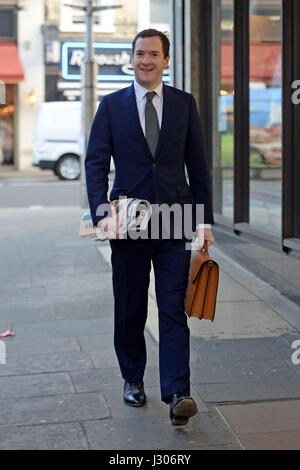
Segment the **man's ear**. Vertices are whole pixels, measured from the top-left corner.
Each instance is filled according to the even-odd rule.
[[[169,64],[170,56],[169,54],[165,59],[165,67],[163,68],[167,68]]]

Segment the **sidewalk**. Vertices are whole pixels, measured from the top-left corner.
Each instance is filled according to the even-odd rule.
[[[5,365],[0,365],[0,449],[155,449],[160,450],[221,449],[300,448],[300,365],[292,365],[292,341],[300,338],[300,308],[233,261],[216,245],[210,251],[222,268],[216,318],[213,323],[194,319],[189,320],[191,335],[191,388],[200,412],[182,429],[170,426],[167,406],[160,399],[158,367],[158,331],[153,284],[151,288],[146,336],[148,358],[145,379],[148,404],[139,410],[128,407],[122,403],[122,380],[113,347],[113,303],[108,244],[78,238],[78,227],[81,210],[76,207],[35,209],[1,209],[0,214],[0,252],[2,269],[0,273],[0,333],[11,327],[17,336],[5,339],[7,355]]]
[[[18,170],[12,165],[0,165],[0,180],[8,178],[22,178],[30,176],[38,176],[53,175],[53,171],[51,170],[43,170],[37,167],[32,165],[31,167],[23,170]]]

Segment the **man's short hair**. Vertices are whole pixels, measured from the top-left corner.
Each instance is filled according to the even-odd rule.
[[[135,45],[138,38],[144,38],[148,37],[159,36],[162,42],[162,46],[164,55],[164,58],[168,57],[169,54],[170,44],[169,40],[166,34],[162,32],[155,29],[150,28],[142,31],[137,34],[134,39],[132,43],[132,55],[134,55]]]

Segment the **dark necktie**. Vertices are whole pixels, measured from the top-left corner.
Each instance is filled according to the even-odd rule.
[[[159,130],[159,125],[157,113],[152,101],[153,97],[157,93],[154,91],[146,93],[145,116],[145,129],[146,139],[148,143],[150,149],[153,156],[154,157],[158,142],[160,129]]]

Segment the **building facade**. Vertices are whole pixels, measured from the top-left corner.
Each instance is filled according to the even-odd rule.
[[[131,43],[133,38],[139,30],[152,26],[169,32],[169,0],[159,2],[152,0],[130,0],[126,2],[114,2],[110,0],[106,0],[97,4],[105,6],[121,3],[121,8],[95,12],[93,32],[94,42],[94,58],[97,65],[97,91],[98,99],[107,94],[131,84],[134,77],[130,62],[131,58]],[[82,5],[81,1],[73,1],[74,8],[70,7],[70,3],[63,0],[45,0],[46,16],[43,29],[44,35],[46,74],[45,78],[46,86],[46,101],[63,100],[79,100],[81,95],[81,65],[83,61],[85,44],[84,39],[85,25],[83,11],[75,8],[76,5]],[[170,81],[168,70],[166,71],[165,81]]]
[[[44,98],[44,67],[41,30],[39,29],[44,17],[43,4],[38,0],[30,0],[24,1],[21,8],[15,0],[4,0],[0,6],[0,79],[5,83],[5,104],[0,111],[0,170],[3,165],[21,170],[31,165],[32,136],[36,113],[35,108]]]
[[[35,122],[40,104],[44,101],[79,100],[81,95],[81,65],[84,54],[84,40],[85,24],[83,11],[69,6],[84,5],[85,1],[75,0],[68,1],[64,0],[2,0],[0,7],[0,81],[4,82],[5,94],[5,103],[0,108],[0,171],[6,167],[24,171],[32,167],[32,146]],[[169,24],[170,12],[168,0],[127,0],[126,2],[113,0],[103,0],[96,4],[104,6],[120,3],[122,8],[96,12],[93,30],[95,58],[97,65],[97,90],[98,100],[102,96],[132,83],[133,71],[130,65],[131,43],[138,30],[152,26],[170,32]],[[165,78],[169,83],[171,79],[167,70]]]

